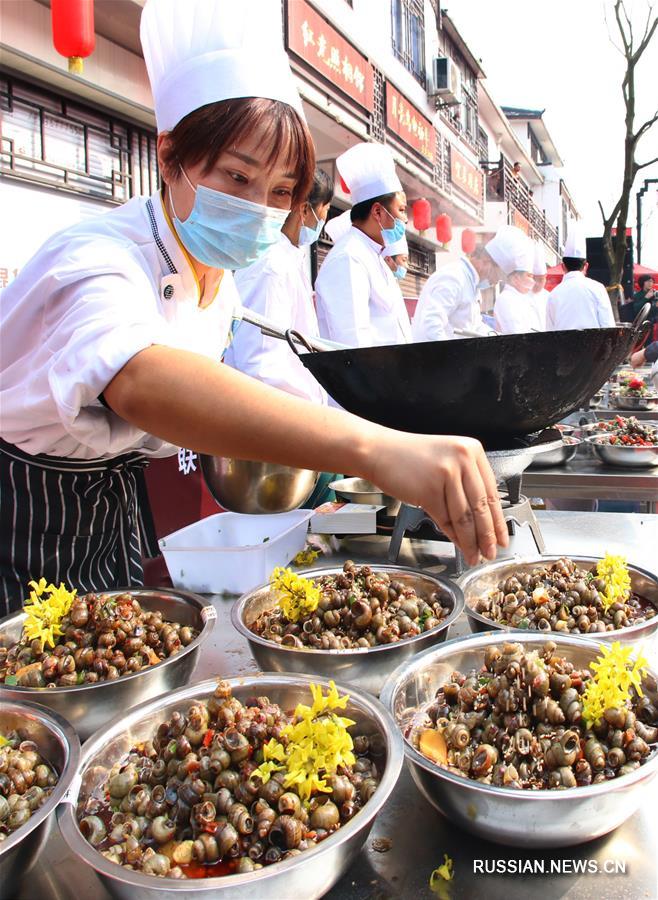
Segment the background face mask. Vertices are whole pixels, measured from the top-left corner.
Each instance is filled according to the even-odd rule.
[[[280,231],[290,211],[271,208],[199,185],[195,189],[181,166],[181,172],[195,193],[194,207],[184,222],[177,217],[170,188],[170,195],[176,230],[189,253],[200,262],[214,268],[235,270],[251,265],[271,246],[280,239]]]
[[[399,265],[396,269],[394,273],[395,278],[401,281],[405,277],[408,271],[406,267]]]
[[[406,226],[404,222],[392,215],[389,211],[382,207],[390,218],[394,220],[394,227],[387,229],[381,228],[382,237],[386,246],[388,246],[395,243],[405,236],[406,230]]]
[[[320,234],[324,226],[326,220],[318,218],[312,207],[310,207],[312,213],[316,220],[316,224],[315,228],[311,228],[305,225],[301,225],[300,233],[298,241],[299,245],[308,245],[312,244],[319,239]]]

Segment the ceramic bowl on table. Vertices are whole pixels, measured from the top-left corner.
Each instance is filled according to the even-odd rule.
[[[529,469],[553,467],[564,465],[575,457],[581,444],[581,440],[572,436],[568,436],[563,434],[562,445],[558,447],[536,455],[530,464]]]
[[[276,464],[226,458],[201,454],[201,470],[208,489],[214,498],[224,509],[237,513],[258,515],[289,512],[302,506],[313,493],[319,478],[319,472]]]
[[[390,565],[378,565],[373,567],[374,572],[385,572],[405,586],[413,587],[422,599],[439,589],[452,609],[435,628],[407,639],[366,648],[327,650],[283,646],[253,632],[250,627],[262,613],[273,609],[277,603],[269,584],[262,585],[242,596],[233,606],[231,616],[232,625],[248,641],[251,653],[262,670],[316,675],[325,678],[335,678],[346,684],[354,684],[373,694],[378,694],[391,671],[404,660],[432,645],[446,640],[450,628],[460,615],[464,607],[463,595],[459,587],[449,580],[409,568]],[[298,574],[311,579],[327,575],[338,575],[344,571],[340,566],[307,570]]]
[[[76,820],[76,807],[103,784],[112,766],[125,757],[135,743],[151,738],[160,723],[169,718],[174,711],[186,712],[192,702],[209,698],[216,688],[216,680],[207,680],[150,701],[117,718],[85,743],[79,768],[80,776],[58,818],[63,838],[81,863],[94,867],[110,896],[124,900],[258,900],[268,897],[297,897],[312,900],[325,894],[350,866],[366,841],[375,819],[395,787],[403,762],[402,742],[389,714],[377,700],[354,686],[337,685],[340,694],[350,694],[343,714],[356,722],[355,731],[383,742],[384,751],[379,783],[373,795],[355,816],[314,848],[252,873],[184,880],[153,876],[123,867],[106,859],[83,837]],[[310,703],[310,683],[320,684],[325,692],[329,683],[323,679],[268,673],[228,679],[234,697],[243,702],[256,696],[266,696],[285,710],[294,710],[298,703]]]
[[[609,445],[605,436],[596,435],[589,438],[588,442],[594,453],[601,461],[610,465],[622,468],[644,468],[658,466],[658,445],[650,446],[628,446],[619,444]]]
[[[37,745],[38,751],[57,773],[58,781],[43,805],[33,812],[27,822],[0,842],[0,896],[5,897],[13,896],[21,881],[29,872],[47,839],[54,820],[53,813],[68,791],[76,775],[80,757],[80,742],[73,728],[62,716],[35,703],[0,698],[0,734],[5,735],[11,731],[17,730],[23,740],[30,740]]]
[[[129,593],[138,600],[144,610],[162,612],[164,619],[193,627],[199,632],[196,638],[176,654],[155,665],[115,679],[69,687],[37,688],[11,686],[0,683],[0,706],[9,701],[16,702],[27,700],[42,704],[67,719],[83,741],[116,715],[145,700],[168,692],[189,682],[201,648],[211,635],[217,617],[216,610],[200,596],[184,591],[135,588],[103,592],[110,597]],[[19,640],[26,614],[19,612],[0,620],[0,646],[11,646]]]
[[[471,570],[461,577],[458,582],[464,594],[465,611],[472,633],[493,631],[514,632],[514,641],[519,633],[539,633],[548,640],[562,633],[550,630],[541,632],[532,629],[519,629],[507,624],[495,621],[476,611],[477,600],[496,589],[499,583],[516,574],[529,573],[539,566],[550,565],[565,556],[545,554],[524,557],[508,558],[486,563]],[[654,635],[658,630],[658,577],[642,568],[628,565],[632,590],[657,611],[653,617],[629,626],[610,631],[586,633],[579,636],[598,643],[618,641],[622,643],[635,643]],[[602,557],[569,556],[581,569],[593,570]]]
[[[658,772],[658,752],[654,751],[640,767],[631,773],[599,784],[556,790],[524,790],[486,784],[455,774],[435,763],[422,754],[405,737],[404,752],[414,781],[427,800],[454,825],[483,839],[520,848],[554,848],[582,843],[609,833],[633,815],[647,796],[646,789]],[[438,689],[449,680],[454,670],[466,673],[482,666],[486,648],[504,643],[504,635],[490,632],[459,639],[430,649],[403,664],[391,675],[382,692],[382,701],[391,712],[401,733],[407,735],[418,712],[433,700]],[[513,641],[522,644],[525,649],[539,649],[550,639],[556,643],[556,655],[565,657],[579,669],[590,664],[599,653],[597,644],[583,637],[537,632],[510,635]]]

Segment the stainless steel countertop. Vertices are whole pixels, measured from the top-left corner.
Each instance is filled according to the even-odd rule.
[[[577,898],[583,900],[657,898],[658,894],[658,867],[655,854],[658,843],[658,780],[647,791],[646,802],[637,816],[610,835],[584,845],[553,851],[528,852],[480,841],[450,825],[420,795],[405,768],[394,793],[376,821],[368,841],[354,865],[327,896],[333,900],[379,900],[402,898],[436,897],[428,888],[431,871],[442,863],[445,852],[454,860],[455,876],[439,897],[514,900],[535,893],[538,898]],[[548,552],[599,555],[606,551],[623,552],[636,564],[655,571],[658,542],[658,517],[638,514],[577,513],[540,511],[538,515]],[[18,894],[7,893],[9,900],[109,900],[95,873],[71,856],[55,827],[31,875]],[[213,602],[220,615],[213,642],[196,669],[194,681],[215,675],[238,675],[257,671],[245,641],[230,627],[229,616],[233,596],[214,596]],[[454,555],[451,545],[428,541],[403,541],[400,564],[421,566],[437,572],[451,567]],[[364,537],[343,541],[332,554],[336,563],[350,557],[357,561],[386,562],[388,538]],[[536,552],[528,529],[521,529],[512,539],[508,554]],[[515,866],[523,874],[484,874],[487,867]],[[389,852],[376,852],[371,844],[374,838],[389,838],[392,843]],[[463,618],[451,633],[452,638],[469,632]],[[658,662],[658,647],[655,641],[646,650],[655,666]],[[585,873],[575,873],[575,866],[586,866]],[[556,865],[562,867],[563,874],[554,874]],[[263,900],[290,900],[286,896]],[[325,555],[318,564],[328,562]]]
[[[581,447],[574,459],[565,465],[542,468],[529,468],[522,475],[522,492],[527,496],[536,496],[544,498],[603,499],[654,502],[658,500],[658,466],[641,468],[625,468],[608,465],[595,457],[590,449]]]

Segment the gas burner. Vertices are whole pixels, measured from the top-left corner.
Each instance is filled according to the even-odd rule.
[[[538,521],[528,498],[520,493],[521,475],[516,475],[506,480],[505,487],[498,490],[504,517],[512,534],[515,527],[528,526],[533,536],[537,549],[540,554],[545,552],[545,545]],[[449,542],[448,538],[444,535],[422,508],[403,503],[394,522],[388,554],[389,561],[397,563],[403,538],[407,532],[416,533],[423,527],[425,539]],[[464,558],[459,549],[455,547],[456,575],[461,575],[465,568]]]
[[[506,483],[522,474],[529,466],[536,455],[547,450],[556,449],[562,445],[562,436],[558,429],[549,428],[536,433],[515,439],[504,447],[492,448],[485,445],[485,451],[490,464],[499,485]]]

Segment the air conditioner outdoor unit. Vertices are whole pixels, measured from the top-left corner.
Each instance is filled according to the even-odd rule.
[[[461,73],[453,60],[448,57],[439,57],[433,59],[433,72],[432,95],[447,103],[452,102],[457,103],[461,102],[462,87],[461,86]]]

